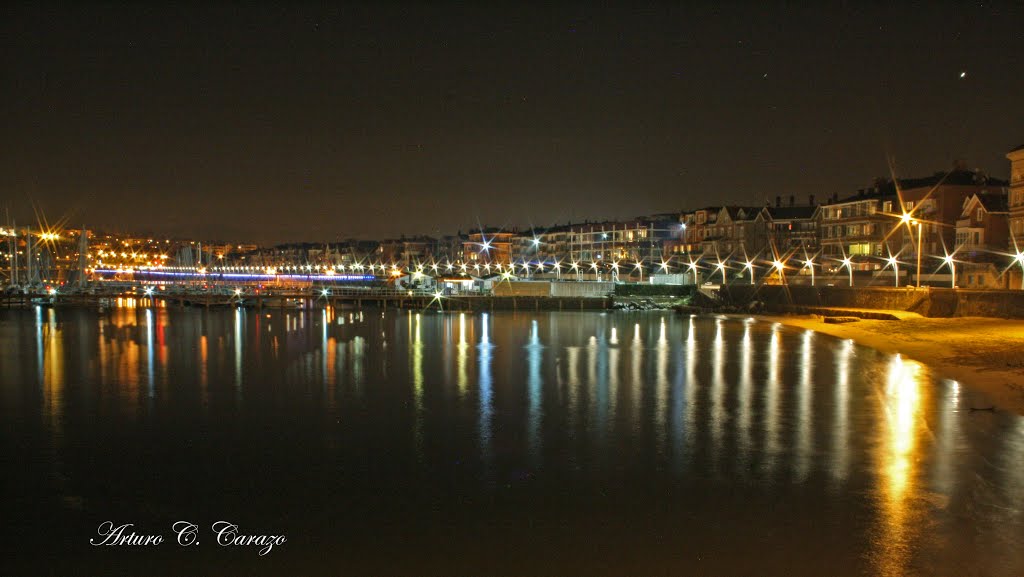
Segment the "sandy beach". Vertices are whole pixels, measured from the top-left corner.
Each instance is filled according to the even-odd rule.
[[[912,318],[897,321],[865,320],[842,324],[826,324],[821,316],[805,315],[766,315],[758,318],[776,321],[786,325],[804,328],[845,339],[888,353],[899,353],[929,366],[938,374],[985,393],[997,409],[1011,411],[1024,416],[1024,320],[985,318]]]

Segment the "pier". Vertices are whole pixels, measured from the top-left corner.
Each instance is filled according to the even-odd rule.
[[[209,291],[158,290],[152,287],[137,287],[133,290],[49,292],[45,291],[9,292],[0,294],[0,307],[8,308],[36,306],[129,307],[166,306],[211,308],[234,307],[265,309],[362,308],[456,311],[466,312],[496,310],[551,311],[595,310],[611,309],[612,297],[510,296],[468,293],[440,294],[417,290],[401,290],[378,288],[362,289],[348,288],[331,290],[307,288],[264,291],[247,293],[238,288],[238,293]]]

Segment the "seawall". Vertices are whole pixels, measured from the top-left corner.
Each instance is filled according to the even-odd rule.
[[[1024,291],[997,290],[948,289],[931,287],[913,288],[852,287],[824,286],[733,285],[720,287],[719,294],[724,303],[743,306],[753,301],[762,301],[769,312],[784,312],[792,306],[851,308],[908,311],[932,318],[975,317],[1024,318]]]

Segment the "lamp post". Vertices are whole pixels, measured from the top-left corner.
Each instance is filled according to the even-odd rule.
[[[917,249],[917,270],[916,287],[920,288],[921,257],[922,237],[922,221],[912,218],[912,214],[904,211],[900,218],[901,222],[907,225],[908,229],[911,233],[913,235],[913,228],[916,224],[918,230]],[[913,241],[913,236],[911,237],[911,241]]]
[[[850,257],[843,256],[845,257],[842,260],[842,266],[844,266],[848,269],[849,275],[849,286],[852,288],[853,284],[852,263]]]
[[[887,260],[888,264],[893,267],[894,271],[895,281],[895,285],[898,289],[899,285],[899,280],[898,271],[899,273],[898,264],[898,260],[893,256],[889,256]]]
[[[920,288],[921,284],[921,258],[922,236],[923,238],[922,229],[922,223],[919,221],[911,221],[916,223],[918,230],[917,257],[917,271],[916,288]]]
[[[1024,252],[1017,252],[1015,256],[1015,260],[1020,264],[1022,271],[1021,290],[1024,290]]]
[[[749,269],[750,273],[750,283],[752,286],[755,282],[754,278],[754,274],[753,263],[749,260],[745,262],[745,268]]]
[[[951,288],[956,289],[956,276],[955,263],[952,255],[946,255],[943,259],[944,264],[950,268],[951,274]]]

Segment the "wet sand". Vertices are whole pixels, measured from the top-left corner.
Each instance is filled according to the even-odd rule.
[[[759,317],[845,339],[888,353],[898,353],[929,366],[940,375],[952,379],[986,394],[997,409],[1024,415],[1024,320],[1015,320],[973,317],[957,318],[914,318],[897,321],[865,320],[842,324],[826,324],[822,317],[814,315],[765,315]]]

